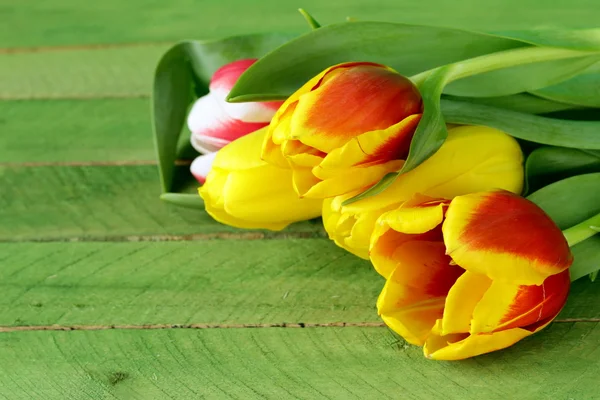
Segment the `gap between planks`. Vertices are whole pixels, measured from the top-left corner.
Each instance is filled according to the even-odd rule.
[[[0,48],[0,54],[38,53],[39,52],[65,52],[87,50],[98,50],[116,48],[143,47],[148,46],[154,46],[173,45],[177,42],[169,41],[158,41],[156,42],[145,42],[127,43],[105,44],[70,45],[56,46],[40,46],[26,47],[4,48]]]
[[[150,94],[142,93],[135,93],[131,94],[113,94],[91,95],[83,95],[71,96],[67,95],[49,96],[46,95],[40,96],[35,95],[31,96],[10,96],[0,95],[0,101],[37,101],[60,100],[94,100],[127,99],[143,99],[150,98]]]
[[[180,241],[228,240],[268,240],[301,239],[324,238],[327,236],[324,230],[316,230],[318,231],[300,232],[229,232],[219,232],[196,234],[172,235],[125,235],[121,236],[85,237],[47,237],[20,239],[0,239],[0,243],[35,243],[58,242],[157,242]]]
[[[0,162],[0,167],[11,167],[9,168],[22,167],[65,167],[110,166],[137,166],[158,165],[158,162],[154,160],[130,160],[128,161],[83,161],[61,162],[30,162],[8,163],[4,163]],[[176,160],[174,164],[177,166],[190,166],[193,160]]]
[[[334,328],[357,327],[386,327],[385,323],[381,322],[343,322],[321,323],[307,323],[300,322],[296,323],[275,323],[253,324],[167,324],[123,325],[72,325],[68,326],[56,325],[20,326],[6,326],[0,327],[0,333],[18,332],[27,331],[89,331],[112,330],[154,330],[177,329],[250,329],[273,328]],[[570,318],[568,319],[559,319],[552,322],[557,323],[572,323],[579,322],[596,323],[600,322],[600,318]]]

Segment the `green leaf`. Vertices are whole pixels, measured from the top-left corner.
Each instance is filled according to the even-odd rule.
[[[457,96],[488,97],[509,95],[536,90],[565,81],[583,71],[600,60],[599,55],[586,56],[526,64],[480,74],[452,82],[444,89],[444,93]]]
[[[542,208],[555,222],[562,230],[569,228],[599,213],[600,213],[600,173],[592,173],[572,177],[565,179],[547,186],[529,195],[528,198]]]
[[[356,201],[379,194],[391,185],[399,174],[412,170],[426,160],[440,148],[446,139],[448,134],[445,121],[440,108],[440,101],[441,93],[452,71],[452,66],[447,66],[435,70],[419,84],[419,90],[422,95],[424,110],[422,117],[418,125],[411,142],[409,154],[403,168],[398,172],[388,174],[376,184],[364,192],[345,201],[344,205],[350,204]]]
[[[415,168],[431,156],[439,149],[446,139],[448,134],[446,127],[446,123],[442,114],[440,103],[441,93],[452,70],[452,66],[448,66],[437,69],[419,85],[419,89],[422,94],[424,109],[424,113],[412,139],[409,154],[404,164],[402,169],[398,174],[409,171]]]
[[[305,10],[301,8],[297,9],[312,29],[314,30],[320,28],[321,26],[312,15]]]
[[[558,47],[579,50],[600,50],[600,29],[598,28],[576,30],[572,29],[552,28],[553,29],[541,28],[524,30],[514,31],[506,31],[492,32],[497,36],[515,39],[532,44],[540,46]]]
[[[168,193],[164,193],[160,195],[160,199],[168,203],[176,205],[181,207],[197,209],[204,209],[204,202],[202,198],[197,194]]]
[[[544,187],[527,197],[542,208],[562,230],[572,227],[587,219],[592,217],[600,212],[600,173],[593,173],[568,178]],[[571,280],[575,280],[600,268],[600,235],[595,235],[571,247],[575,260],[571,268]]]
[[[566,81],[547,87],[539,89],[533,92],[536,95],[551,100],[588,107],[600,107],[600,62],[592,66],[582,73]]]
[[[571,280],[573,281],[581,278],[587,275],[594,281],[600,267],[600,235],[597,234],[572,247],[571,250],[574,256],[574,261],[570,269],[571,271]]]
[[[192,100],[192,75],[186,59],[187,43],[180,43],[171,48],[160,60],[155,72],[152,100],[152,114],[155,146],[157,153],[160,178],[163,192],[170,189],[173,179],[174,162],[176,158],[177,144],[185,119],[188,106]]]
[[[189,47],[188,52],[190,63],[196,77],[198,77],[204,84],[208,84],[212,76],[217,69],[226,64],[240,59],[251,58],[260,58],[269,52],[296,37],[296,34],[269,33],[230,37],[223,39],[207,41],[191,41],[187,42]]]
[[[177,155],[179,137],[183,129],[188,109],[194,98],[194,94],[201,95],[208,91],[208,83],[213,73],[224,64],[245,58],[258,58],[292,38],[295,35],[273,34],[261,34],[235,37],[220,40],[204,41],[189,41],[176,44],[161,58],[156,69],[152,99],[153,122],[155,146],[157,152],[160,177],[163,193],[172,190],[174,165]]]
[[[448,123],[490,126],[504,131],[517,138],[547,145],[585,149],[600,149],[600,121],[579,121],[556,119],[516,112],[493,107],[465,102],[442,99],[441,104],[443,115]]]
[[[347,22],[323,27],[308,33],[280,47],[260,60],[245,72],[232,90],[229,97],[230,101],[272,100],[286,98],[311,78],[326,68],[339,63],[351,61],[364,61],[377,62],[390,66],[403,75],[408,76],[447,64],[493,52],[525,46],[521,42],[489,35],[447,28],[377,22]]]
[[[544,146],[533,151],[528,157],[526,163],[526,175],[528,191],[535,190],[549,184],[566,178],[572,176],[594,172],[600,172],[600,155],[595,154],[581,150],[569,148]]]
[[[514,111],[531,114],[542,114],[568,110],[579,109],[582,107],[571,104],[564,103],[539,97],[528,93],[521,93],[512,95],[496,97],[463,97],[447,95],[442,95],[442,99],[454,100],[491,106]]]

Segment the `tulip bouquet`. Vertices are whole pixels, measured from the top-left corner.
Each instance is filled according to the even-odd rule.
[[[376,305],[385,323],[408,342],[423,347],[426,357],[442,360],[462,359],[504,348],[546,327],[564,307],[572,280],[595,275],[600,267],[600,239],[594,235],[600,227],[600,31],[534,30],[491,34],[417,25],[353,21],[322,27],[309,15],[302,12],[313,30],[301,36],[274,34],[251,35],[214,41],[185,41],[165,53],[156,70],[153,101],[154,128],[164,200],[177,205],[205,209],[215,220],[238,228],[280,230],[293,223],[321,216],[326,233],[340,247],[369,261],[385,281]],[[172,192],[177,160],[188,142],[200,155],[191,163],[191,171],[201,185],[198,194]],[[180,137],[186,119],[190,136]]]

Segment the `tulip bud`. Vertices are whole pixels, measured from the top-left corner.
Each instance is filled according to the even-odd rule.
[[[268,162],[292,169],[295,189],[300,197],[323,198],[344,194],[369,187],[381,179],[386,173],[399,170],[402,166],[407,155],[414,132],[420,119],[423,107],[420,94],[411,81],[383,65],[363,62],[341,64],[328,68],[307,83],[284,102],[272,120],[263,148],[262,157]]]
[[[294,222],[319,217],[323,201],[312,199],[299,199],[292,187],[292,174],[291,170],[269,164],[260,159],[260,151],[266,132],[266,127],[232,142],[217,152],[205,183],[199,190],[200,196],[204,199],[206,211],[219,222],[241,228],[279,230]]]
[[[398,177],[390,187],[378,195],[343,206],[343,202],[356,193],[352,193],[325,200],[323,206],[323,221],[330,238],[340,246],[360,257],[368,259],[370,239],[377,219],[385,212],[397,208],[416,193],[421,193],[431,197],[452,198],[459,195],[495,189],[503,189],[520,194],[523,184],[522,152],[519,145],[514,138],[496,129],[476,126],[463,126],[449,129],[448,139],[436,153],[416,168]]]
[[[244,59],[226,65],[220,68],[214,73],[209,86],[210,92],[196,101],[191,110],[187,122],[191,133],[191,143],[194,148],[201,153],[208,153],[216,151],[235,139],[257,130],[268,125],[271,119],[282,102],[268,102],[228,103],[226,97],[242,73],[254,63],[256,59]]]
[[[379,313],[386,324],[412,344],[423,345],[426,357],[443,360],[455,360],[474,356],[507,347],[547,326],[565,305],[570,283],[568,268],[574,260],[561,231],[539,207],[525,199],[507,191],[493,191],[459,196],[451,201],[416,195],[398,208],[385,213],[379,218],[371,242],[371,258],[375,269],[387,279],[377,303]]]

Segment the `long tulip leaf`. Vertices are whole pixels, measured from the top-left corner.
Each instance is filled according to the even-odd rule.
[[[173,180],[174,163],[177,156],[177,144],[185,119],[188,107],[192,100],[192,92],[193,78],[186,57],[187,43],[180,43],[171,48],[161,59],[156,69],[152,97],[152,112],[155,147],[157,152],[159,172],[163,192],[168,191],[171,187]]]
[[[528,191],[532,191],[560,180],[577,175],[595,172],[600,172],[600,156],[595,154],[577,149],[558,147],[545,146],[534,150],[528,157],[526,163],[526,175]]]
[[[559,181],[543,188],[531,194],[528,198],[542,208],[562,230],[575,226],[600,212],[600,172],[576,176]],[[575,271],[571,277],[572,281],[600,269],[600,235],[595,235],[572,247],[575,260],[571,270]]]
[[[272,34],[261,34],[235,37],[219,40],[201,42],[197,41],[189,41],[176,44],[161,58],[156,69],[152,97],[153,125],[155,145],[157,153],[162,192],[172,191],[174,164],[177,157],[179,137],[183,129],[188,108],[196,96],[204,94],[208,91],[208,83],[213,73],[224,64],[243,58],[258,58],[292,38],[292,35]]]
[[[575,76],[600,60],[598,55],[587,56],[527,64],[480,74],[452,82],[444,89],[444,93],[459,96],[485,97],[504,96],[541,89],[553,85],[558,84]]]
[[[567,31],[537,30],[506,32],[496,35],[439,27],[381,22],[347,22],[323,27],[299,37],[275,50],[250,68],[240,79],[229,95],[230,101],[272,100],[286,98],[308,80],[329,66],[348,61],[366,61],[377,62],[390,66],[403,75],[410,76],[436,67],[487,54],[532,45],[588,51],[600,51],[600,38],[594,30],[571,30]],[[575,66],[570,62],[554,64],[555,69],[549,66],[532,67],[529,77],[539,86],[545,82],[555,83],[580,70],[582,64]],[[511,87],[512,94],[518,84],[529,86],[528,79],[515,81],[508,77],[503,82]],[[499,78],[492,73],[486,81],[486,85],[497,85]],[[536,75],[542,67],[545,74]],[[586,62],[579,60],[577,64]]]
[[[535,45],[542,46],[557,47],[581,50],[589,50],[591,51],[600,49],[600,28],[584,29],[569,29],[553,28],[551,29],[543,28],[512,31],[500,31],[494,32],[495,35],[518,40]]]
[[[287,97],[311,78],[329,66],[348,61],[368,61],[381,63],[392,67],[405,76],[410,76],[420,72],[466,59],[494,52],[525,46],[522,42],[490,35],[447,28],[379,22],[348,22],[323,27],[299,37],[280,47],[257,62],[242,75],[232,90],[229,96],[230,101],[246,101],[280,99]]]
[[[533,92],[536,95],[551,100],[588,107],[600,107],[600,63],[596,63],[585,71],[570,79],[557,84],[539,89]]]
[[[526,114],[493,107],[465,102],[442,99],[441,104],[443,115],[448,123],[490,126],[504,131],[517,138],[547,145],[594,150],[600,149],[600,137],[598,133],[600,129],[600,121],[585,121],[565,120]]]
[[[176,205],[182,207],[196,209],[204,209],[204,202],[202,198],[197,194],[170,193],[163,193],[160,197],[160,199],[168,203]]]
[[[531,114],[542,114],[577,109],[583,108],[580,106],[556,101],[540,97],[527,93],[521,93],[512,95],[495,97],[462,97],[447,95],[442,96],[443,99],[453,100],[478,104]]]

